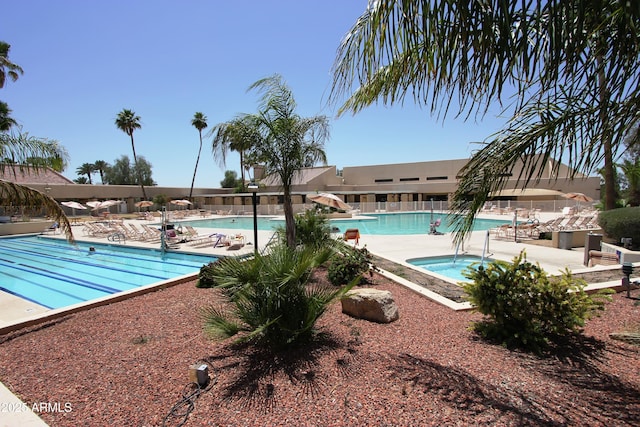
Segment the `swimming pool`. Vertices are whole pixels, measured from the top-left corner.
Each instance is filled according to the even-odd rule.
[[[441,218],[442,224],[437,230],[444,233],[452,231],[447,224],[447,214],[432,213],[426,212],[411,212],[409,213],[389,213],[367,214],[361,219],[335,219],[330,221],[331,227],[338,227],[341,232],[351,228],[358,228],[361,234],[382,235],[392,235],[425,234],[429,232],[429,223]],[[253,216],[233,217],[186,221],[180,223],[198,227],[202,227],[218,229],[253,229]],[[271,230],[284,224],[282,217],[258,217],[258,230]],[[488,219],[477,219],[474,225],[474,231],[481,230],[486,230],[511,221]]]
[[[482,259],[482,257],[471,255],[460,255],[458,256],[440,256],[419,258],[415,258],[406,260],[407,263],[437,274],[454,280],[458,282],[463,281],[470,281],[461,273],[468,267],[474,265],[480,265],[483,261],[486,263],[494,260],[487,258]]]
[[[162,253],[156,250],[80,242],[74,247],[65,241],[38,236],[4,238],[0,239],[0,290],[51,309],[64,307],[198,272],[204,264],[215,261],[216,257],[202,256],[172,252]]]

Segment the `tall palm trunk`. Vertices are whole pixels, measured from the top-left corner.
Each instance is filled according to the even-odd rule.
[[[295,218],[294,218],[290,186],[285,185],[283,189],[284,197],[284,202],[285,230],[286,237],[288,246],[293,249],[296,247],[295,224]]]
[[[190,189],[189,198],[191,201],[193,189],[197,171],[198,166],[201,153],[202,145],[202,132],[199,128],[199,133],[200,143],[199,150],[194,170],[194,172]]]
[[[145,200],[147,200],[147,197],[145,189],[143,183],[142,175],[140,170],[138,167],[137,157],[135,149],[133,134],[131,133],[130,135],[131,139],[134,162],[138,177],[142,192],[144,201]]]
[[[245,189],[245,174],[244,161],[244,157],[243,155],[244,151],[242,150],[239,151],[240,159],[240,163],[242,190],[244,193]]]
[[[600,104],[599,118],[602,124],[602,141],[604,157],[605,203],[604,209],[609,210],[614,209],[616,204],[616,188],[612,144],[612,140],[613,136],[608,117],[609,111],[608,105],[609,99],[609,94],[602,56],[599,52],[596,56],[596,60],[598,67],[599,100]],[[605,42],[598,40],[597,45],[598,50]]]

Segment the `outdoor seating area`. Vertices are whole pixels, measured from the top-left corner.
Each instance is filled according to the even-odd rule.
[[[515,226],[513,224],[504,224],[489,230],[490,234],[497,239],[505,239],[509,240],[518,239],[538,239],[544,233],[550,233],[564,231],[569,231],[598,229],[597,217],[596,213],[562,215],[541,223],[538,219],[533,219],[529,218],[527,222],[519,223]]]

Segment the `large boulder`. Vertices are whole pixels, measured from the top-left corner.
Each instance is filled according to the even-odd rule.
[[[399,318],[398,308],[390,291],[367,288],[360,288],[348,292],[341,300],[342,308],[342,312],[353,317],[359,318],[380,323],[391,323]]]

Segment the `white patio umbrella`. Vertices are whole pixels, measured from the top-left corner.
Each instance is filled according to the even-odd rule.
[[[102,202],[96,201],[91,201],[86,203],[87,205],[92,207],[92,211],[98,211],[101,209],[107,209],[113,206],[123,203],[122,201],[114,200],[107,200]]]
[[[67,201],[65,202],[61,202],[61,206],[62,205],[69,207],[73,209],[77,209],[84,210],[88,209],[87,207],[78,202],[72,201]]]
[[[61,202],[61,205],[72,208],[72,215],[75,216],[75,210],[78,209],[83,210],[87,210],[88,208],[80,203],[79,202],[71,201],[67,201],[65,202]]]
[[[179,200],[171,200],[170,203],[179,206],[187,206],[192,204],[189,200],[181,199]]]
[[[352,207],[346,203],[341,199],[337,196],[331,193],[318,193],[320,194],[308,195],[307,198],[313,202],[323,205],[346,211],[348,210],[352,210]]]
[[[593,200],[592,198],[582,193],[576,192],[572,192],[564,194],[562,196],[568,199],[574,200],[577,202],[592,202]]]
[[[583,193],[577,192],[568,192],[570,193],[563,194],[562,198],[563,197],[576,202],[576,206],[580,209],[580,203],[583,202],[592,202],[593,200],[594,199],[588,196]]]
[[[154,205],[154,202],[146,200],[141,201],[137,202],[133,205],[139,208],[146,207],[150,207]]]

